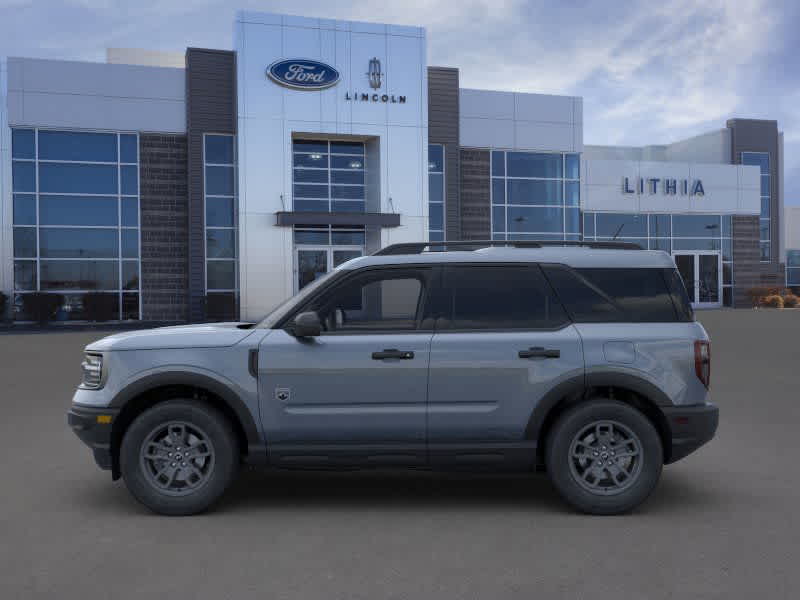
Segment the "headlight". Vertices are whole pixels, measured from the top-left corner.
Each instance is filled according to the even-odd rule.
[[[90,389],[97,389],[101,388],[103,383],[102,376],[103,357],[99,354],[95,354],[85,353],[84,359],[81,364],[82,372],[82,379],[81,386]]]

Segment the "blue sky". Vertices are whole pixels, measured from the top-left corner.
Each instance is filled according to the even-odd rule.
[[[0,0],[0,55],[92,60],[103,60],[105,47],[134,47],[182,51],[186,46],[231,48],[233,15],[238,8],[325,17],[421,25],[427,27],[429,64],[460,67],[461,86],[584,96],[584,143],[638,145],[665,143],[724,126],[730,116],[777,119],[785,135],[785,196],[787,204],[800,204],[800,60],[800,39],[794,26],[800,17],[800,3],[781,0],[664,0],[640,2],[593,2],[577,0],[530,2],[518,0],[401,0],[382,2],[331,0],[256,1],[178,0],[139,0],[131,2],[104,0],[75,0],[67,2]]]

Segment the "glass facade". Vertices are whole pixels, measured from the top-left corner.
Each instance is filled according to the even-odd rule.
[[[741,164],[746,165],[759,166],[761,174],[761,201],[760,226],[760,258],[762,262],[769,262],[771,259],[771,246],[770,225],[771,209],[770,205],[771,195],[770,166],[770,154],[766,152],[741,152]]]
[[[491,154],[491,223],[492,239],[501,240],[580,240],[580,160],[578,154],[522,152],[494,150]]]
[[[787,287],[800,287],[800,250],[795,249],[787,250],[786,269],[786,277]]]
[[[315,140],[304,140],[294,139],[293,144],[293,210],[299,211],[346,212],[365,212],[365,146],[363,142]]]
[[[440,144],[431,144],[428,146],[429,196],[429,241],[445,241],[445,222],[444,212],[445,190],[444,163],[444,146]]]
[[[616,240],[637,243],[643,248],[661,250],[672,253],[699,251],[711,251],[720,253],[722,268],[722,287],[723,305],[730,306],[732,302],[732,286],[734,281],[732,247],[732,219],[731,215],[697,214],[644,214],[585,212],[583,216],[583,238],[587,240],[609,241]]]
[[[14,264],[15,318],[25,320],[25,294],[39,291],[57,293],[63,300],[55,316],[56,320],[82,320],[93,317],[87,311],[87,293],[93,299],[101,292],[105,303],[112,307],[110,318],[127,320],[140,319],[140,264],[138,135],[132,133],[64,131],[38,129],[13,129],[12,135],[13,245]]]
[[[206,290],[213,303],[231,304],[238,290],[237,247],[237,214],[236,151],[235,136],[223,134],[204,134],[204,141],[206,273]]]

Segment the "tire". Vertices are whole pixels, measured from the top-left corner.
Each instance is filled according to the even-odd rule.
[[[135,418],[124,435],[120,450],[120,469],[127,488],[137,500],[154,512],[164,515],[191,515],[205,511],[217,501],[233,480],[238,470],[239,454],[237,440],[230,422],[222,413],[204,402],[184,399],[174,399],[156,405]]]
[[[613,515],[629,512],[641,504],[652,492],[659,480],[663,464],[663,448],[659,434],[646,416],[636,409],[621,402],[605,399],[596,399],[578,405],[568,410],[556,421],[546,441],[545,452],[545,463],[550,480],[563,499],[576,509],[585,513],[599,515]]]

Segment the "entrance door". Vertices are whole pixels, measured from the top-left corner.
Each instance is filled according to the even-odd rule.
[[[303,246],[295,248],[295,270],[294,287],[296,292],[326,273],[349,260],[363,255],[363,248],[356,246]]]
[[[717,252],[699,252],[675,253],[674,258],[678,270],[684,281],[690,301],[695,308],[712,308],[721,306],[722,302],[721,293],[722,278],[721,265],[721,255]]]

